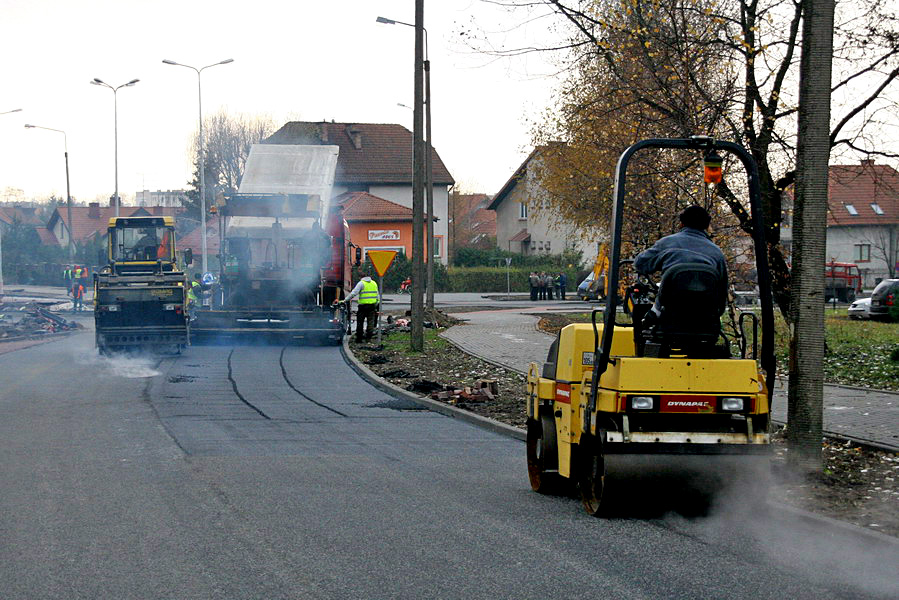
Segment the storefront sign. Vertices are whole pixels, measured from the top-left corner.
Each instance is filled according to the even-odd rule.
[[[395,241],[400,239],[400,230],[368,230],[368,241]]]

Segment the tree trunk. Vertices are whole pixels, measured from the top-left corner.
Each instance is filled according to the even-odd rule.
[[[796,194],[794,212],[793,264],[791,290],[792,333],[790,347],[788,418],[789,459],[792,465],[805,472],[821,471],[823,411],[824,309],[823,298],[827,208],[832,48],[833,38],[834,0],[803,0],[804,21],[800,75]]]

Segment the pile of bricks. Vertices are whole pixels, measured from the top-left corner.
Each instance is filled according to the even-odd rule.
[[[444,401],[453,404],[457,404],[461,402],[470,403],[477,403],[490,401],[494,400],[498,392],[498,386],[496,380],[477,380],[472,387],[467,386],[459,388],[452,386],[448,386],[442,391],[436,391],[431,394],[432,399]]]

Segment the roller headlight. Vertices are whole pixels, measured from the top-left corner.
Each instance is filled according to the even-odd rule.
[[[740,397],[720,397],[719,402],[720,412],[743,412],[747,406],[747,399]]]
[[[633,410],[653,410],[654,406],[654,397],[650,396],[631,396],[629,399],[629,408]]]

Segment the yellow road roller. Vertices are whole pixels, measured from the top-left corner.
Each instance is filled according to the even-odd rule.
[[[729,153],[741,162],[746,172],[760,309],[736,313],[731,335],[726,337],[720,324],[726,296],[726,282],[719,282],[699,264],[674,266],[663,273],[660,287],[644,276],[628,285],[626,297],[610,292],[603,309],[593,310],[592,322],[571,324],[561,330],[542,365],[531,363],[527,379],[527,461],[530,484],[537,493],[554,493],[574,484],[589,515],[603,515],[608,493],[607,470],[617,460],[636,457],[639,464],[651,465],[673,455],[689,455],[700,462],[711,456],[764,457],[770,453],[770,411],[775,362],[773,348],[773,308],[756,163],[748,152],[737,144],[699,136],[682,139],[646,139],[624,151],[617,165],[611,228],[609,290],[619,290],[621,264],[632,262],[621,259],[622,229],[627,168],[635,153],[648,150],[681,150],[702,154],[706,169],[706,180],[714,182],[722,161],[720,154]],[[632,306],[630,323],[618,309],[627,301]],[[661,317],[644,319],[654,305],[660,308]]]

